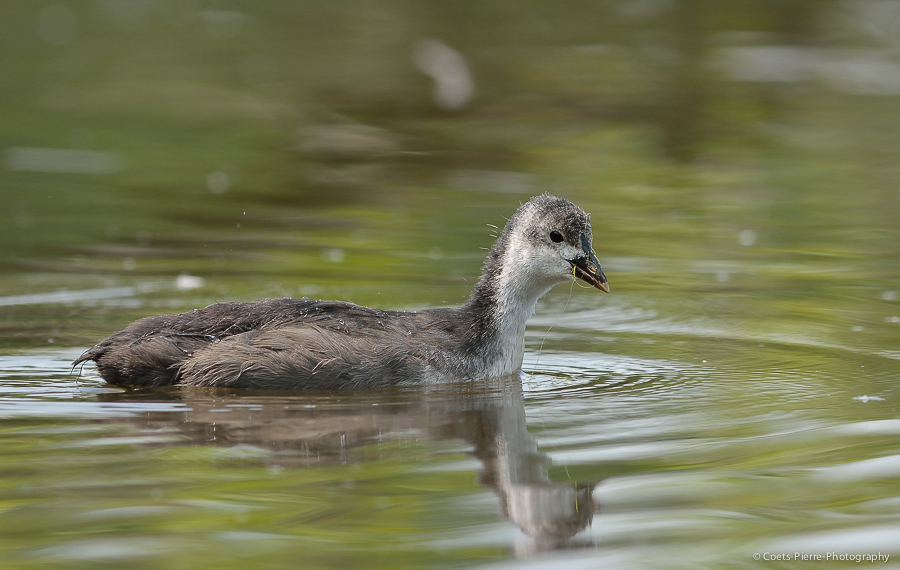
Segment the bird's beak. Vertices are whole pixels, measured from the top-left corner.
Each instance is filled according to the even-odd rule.
[[[573,272],[576,277],[581,279],[587,283],[604,292],[609,294],[610,290],[607,280],[593,251],[590,243],[585,236],[582,236],[582,246],[585,253],[585,257],[579,257],[569,262],[573,265]]]

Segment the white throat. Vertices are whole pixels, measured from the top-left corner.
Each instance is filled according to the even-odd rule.
[[[555,266],[552,270],[542,265],[541,257],[525,239],[517,235],[513,235],[503,256],[499,274],[494,279],[494,290],[496,294],[495,318],[499,356],[488,369],[488,374],[492,376],[508,375],[520,371],[524,354],[524,337],[527,319],[534,313],[538,299],[554,286],[569,279],[565,276],[560,274]]]

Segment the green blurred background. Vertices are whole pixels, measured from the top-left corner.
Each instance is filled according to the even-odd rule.
[[[215,2],[159,0],[100,0],[88,2],[9,2],[0,7],[0,142],[4,160],[0,174],[0,293],[8,296],[132,286],[143,303],[88,307],[10,302],[0,325],[0,337],[7,347],[47,343],[85,344],[124,319],[155,309],[179,309],[218,300],[309,294],[388,306],[456,303],[465,298],[490,239],[485,224],[501,225],[518,203],[543,190],[566,195],[593,213],[598,251],[618,293],[648,291],[740,292],[769,287],[798,300],[808,293],[837,310],[848,293],[816,292],[809,284],[823,279],[835,287],[896,282],[900,257],[897,230],[900,207],[900,57],[900,9],[894,1],[760,0],[627,0],[542,2],[480,1]],[[754,267],[736,284],[731,262]],[[170,284],[180,274],[199,279]],[[852,275],[840,263],[854,259]]]

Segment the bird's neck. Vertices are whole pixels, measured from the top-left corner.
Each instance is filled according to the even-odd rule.
[[[529,268],[530,251],[523,241],[504,234],[493,247],[484,265],[483,272],[469,300],[463,308],[472,320],[467,340],[468,350],[480,360],[486,369],[481,373],[490,376],[500,376],[515,373],[521,368],[524,352],[524,337],[526,321],[534,312],[538,299],[557,283],[538,278]]]

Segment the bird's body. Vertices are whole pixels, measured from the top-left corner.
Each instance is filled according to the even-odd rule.
[[[587,214],[569,201],[544,194],[519,207],[492,248],[470,299],[461,307],[429,309],[417,312],[378,310],[345,302],[302,299],[274,299],[249,303],[219,303],[184,313],[143,318],[98,343],[75,362],[95,361],[102,377],[112,384],[136,386],[181,385],[271,389],[375,387],[402,384],[462,381],[511,374],[521,369],[525,324],[540,297],[554,285],[578,277],[608,293],[607,281],[591,249],[591,230]]]
[[[471,323],[465,323],[458,308],[437,308],[414,313],[378,310],[338,301],[320,301],[305,299],[274,299],[250,303],[220,303],[185,313],[143,318],[97,345],[91,352],[100,354],[97,363],[102,376],[114,384],[159,386],[173,384],[251,388],[343,388],[470,379],[475,377],[482,346],[476,338],[467,338]],[[460,359],[446,357],[452,354],[468,355]]]

